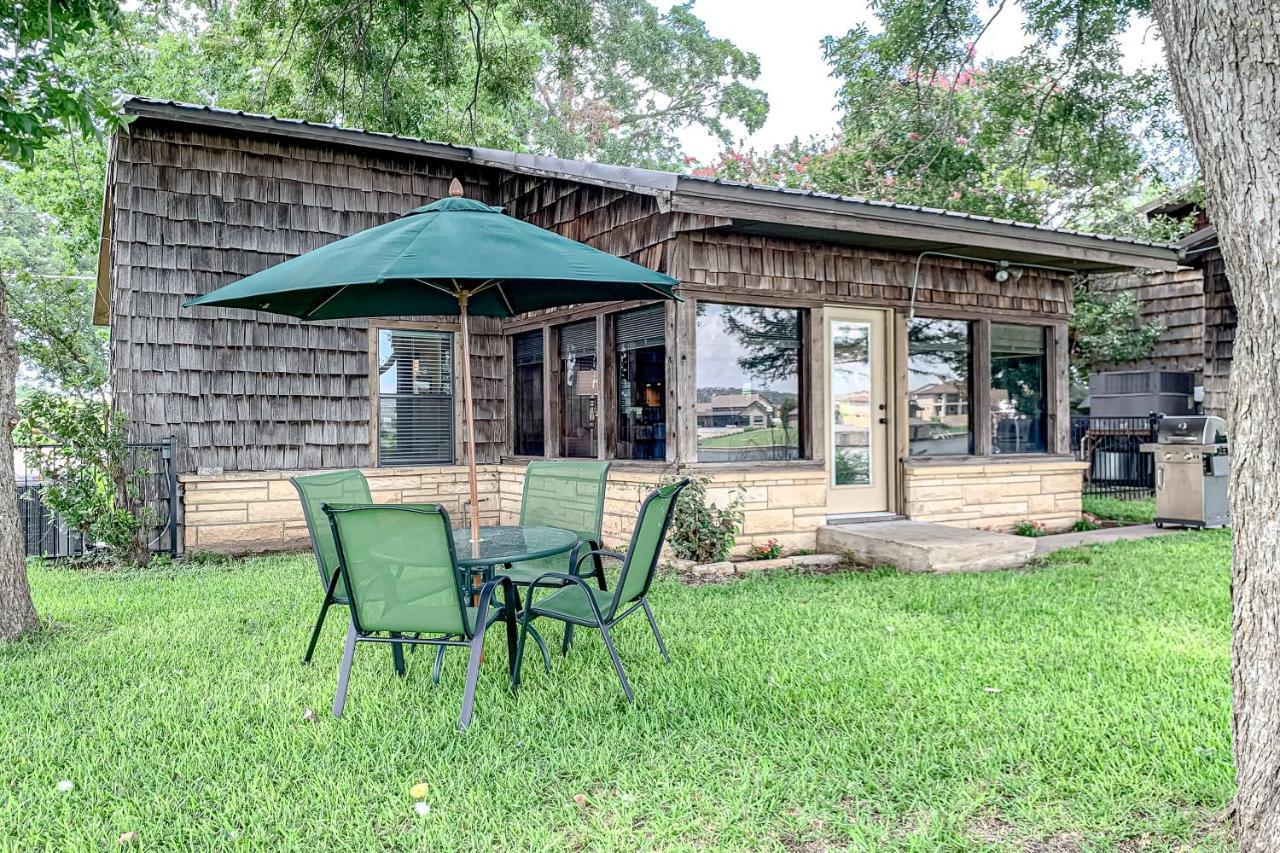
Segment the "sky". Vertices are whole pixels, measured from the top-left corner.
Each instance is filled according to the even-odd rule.
[[[787,0],[783,3],[760,0],[696,0],[693,11],[705,21],[711,34],[732,40],[737,46],[759,56],[762,72],[754,84],[768,93],[770,101],[769,119],[760,130],[744,139],[746,148],[766,149],[798,138],[832,134],[840,115],[835,111],[837,86],[821,56],[820,41],[824,36],[842,34],[862,23],[874,29],[876,21],[864,0]],[[1023,45],[1022,18],[1016,3],[1009,2],[978,44],[978,60],[1004,58],[1017,53]],[[1160,45],[1148,21],[1139,21],[1125,35],[1124,52],[1130,66],[1149,65],[1163,61]],[[716,159],[720,143],[700,130],[690,130],[680,136],[686,152],[705,162]]]

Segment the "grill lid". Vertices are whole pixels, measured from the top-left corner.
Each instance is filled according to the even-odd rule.
[[[1213,445],[1227,443],[1226,424],[1224,419],[1213,416],[1172,415],[1162,418],[1159,424],[1157,442],[1163,444]]]

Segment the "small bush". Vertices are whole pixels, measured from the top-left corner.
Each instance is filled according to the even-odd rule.
[[[1013,532],[1016,535],[1028,537],[1038,537],[1046,535],[1047,530],[1044,524],[1031,520],[1023,520],[1016,525]]]
[[[1100,529],[1101,526],[1094,521],[1088,518],[1081,518],[1072,525],[1071,530],[1075,532],[1085,532]]]
[[[707,490],[710,477],[689,477],[689,485],[680,493],[668,533],[668,546],[676,557],[700,563],[720,562],[726,559],[734,545],[743,520],[744,490],[740,487],[731,492],[725,507],[721,507],[708,501]],[[680,478],[673,476],[665,476],[662,483],[672,482]]]
[[[764,545],[753,545],[748,550],[748,556],[754,560],[770,560],[779,558],[782,554],[782,548],[776,539],[770,538]]]

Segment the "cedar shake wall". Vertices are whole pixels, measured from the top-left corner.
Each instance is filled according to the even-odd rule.
[[[114,139],[107,188],[110,214],[111,346],[115,406],[129,418],[138,441],[177,435],[180,472],[212,467],[230,471],[286,470],[367,466],[371,464],[369,320],[312,323],[233,309],[181,309],[181,302],[302,253],[386,221],[447,194],[450,179],[460,178],[469,196],[508,207],[511,213],[659,269],[666,267],[665,235],[674,217],[658,213],[653,198],[569,182],[519,176],[465,164],[164,125],[143,120]],[[504,449],[506,349],[497,321],[478,317],[472,324],[479,462],[496,462]]]
[[[1119,365],[1111,365],[1110,369],[1148,369],[1199,373],[1204,365],[1205,293],[1204,275],[1200,269],[1183,269],[1168,273],[1139,273],[1099,276],[1090,281],[1090,287],[1101,292],[1130,292],[1140,305],[1140,316],[1143,323],[1159,323],[1165,327],[1150,357]]]
[[[1221,253],[1216,250],[1203,257],[1205,304],[1204,363],[1205,413],[1226,418],[1229,410],[1229,384],[1237,320],[1234,302]]]
[[[785,298],[803,301],[904,308],[909,306],[916,254],[712,231],[690,233],[687,238],[687,282],[691,289],[748,297],[754,292],[771,297],[771,305]],[[921,264],[915,303],[916,313],[927,316],[931,307],[975,313],[995,313],[1055,319],[1065,318],[1071,310],[1071,287],[1065,276],[1031,270],[1002,284],[994,281],[991,264],[927,256]]]

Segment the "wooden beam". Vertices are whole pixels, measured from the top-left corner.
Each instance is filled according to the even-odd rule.
[[[679,402],[677,392],[680,382],[677,355],[678,302],[668,301],[665,305],[664,347],[665,355],[664,390],[664,418],[666,426],[665,451],[665,458],[668,463],[674,463],[677,459],[677,443]]]
[[[970,403],[973,452],[974,456],[987,456],[991,454],[992,442],[991,399],[990,320],[982,319],[970,324],[971,350],[971,369],[970,373],[971,399]]]
[[[544,456],[548,458],[557,458],[561,456],[561,441],[563,406],[563,382],[562,367],[559,350],[559,333],[556,327],[547,325],[545,329],[544,340]]]
[[[597,459],[611,459],[616,457],[618,417],[617,356],[614,340],[614,324],[612,315],[598,315],[597,320],[597,378],[596,425]]]
[[[675,423],[676,443],[676,461],[683,463],[697,462],[696,385],[696,337],[697,301],[686,296],[685,301],[676,304],[676,321],[675,352],[677,380],[676,385],[676,405],[674,413],[668,413],[668,423]]]
[[[827,367],[826,360],[826,322],[824,309],[820,306],[801,312],[803,335],[804,358],[801,365],[800,384],[804,409],[804,445],[801,449],[802,456],[822,463],[827,456],[829,423],[826,402]]]
[[[1048,413],[1047,450],[1051,453],[1064,454],[1070,451],[1069,347],[1068,336],[1068,327],[1065,322],[1052,325],[1046,334],[1048,346],[1046,365],[1049,374],[1046,378],[1048,387],[1047,401]]]

